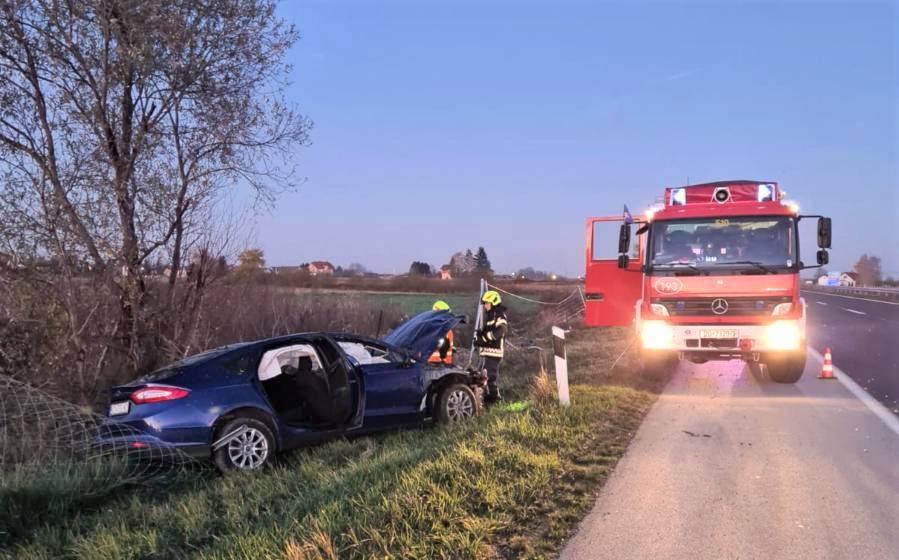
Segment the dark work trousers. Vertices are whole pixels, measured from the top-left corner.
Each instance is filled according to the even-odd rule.
[[[487,400],[494,401],[499,398],[499,393],[497,385],[499,370],[501,359],[496,357],[484,357],[484,366],[487,376]]]

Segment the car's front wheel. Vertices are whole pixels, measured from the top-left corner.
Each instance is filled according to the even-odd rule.
[[[272,460],[275,452],[274,437],[268,426],[256,418],[235,418],[228,422],[219,430],[217,437],[218,445],[214,452],[214,457],[216,465],[220,471],[247,470],[255,470],[261,468]]]
[[[473,390],[468,386],[461,383],[457,383],[446,387],[440,394],[437,400],[437,405],[436,416],[439,422],[444,424],[458,422],[475,416],[481,411],[481,405],[480,401]]]

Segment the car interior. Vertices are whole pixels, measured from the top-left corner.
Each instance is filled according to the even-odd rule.
[[[348,419],[352,411],[352,395],[350,394],[347,373],[339,354],[329,343],[319,345],[305,344],[295,344],[266,351],[260,361],[258,375],[267,397],[275,410],[286,423],[291,425],[324,428],[338,425]]]

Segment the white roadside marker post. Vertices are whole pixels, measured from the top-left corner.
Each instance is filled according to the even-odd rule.
[[[552,328],[555,371],[560,404],[566,406],[570,405],[570,400],[568,380],[567,357],[565,347],[565,331],[558,327],[553,326]]]

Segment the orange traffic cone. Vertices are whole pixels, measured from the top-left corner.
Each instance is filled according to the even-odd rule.
[[[821,373],[818,377],[820,379],[835,379],[833,372],[831,349],[826,346],[824,354],[824,360]]]

